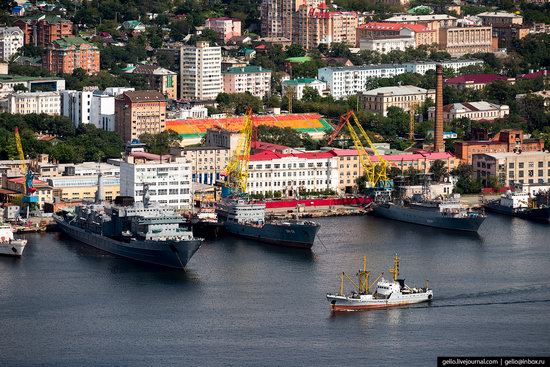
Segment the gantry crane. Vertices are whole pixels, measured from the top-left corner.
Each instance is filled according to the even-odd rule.
[[[388,178],[387,173],[388,163],[379,152],[366,132],[361,125],[353,110],[341,116],[339,123],[328,141],[328,145],[330,145],[345,125],[347,127],[355,147],[358,153],[360,161],[365,171],[368,188],[391,189],[393,183]],[[361,140],[362,137],[368,145],[377,159],[376,163],[372,160]],[[359,135],[356,131],[355,128],[359,129]]]
[[[26,216],[28,218],[29,208],[35,206],[38,202],[38,197],[36,194],[35,196],[36,190],[33,185],[34,174],[31,169],[26,166],[25,157],[20,136],[18,128],[16,126],[15,131],[15,140],[20,162],[21,173],[25,174],[24,175],[23,186],[23,193],[24,195],[22,201],[24,207],[26,207]]]
[[[226,177],[224,186],[222,190],[222,196],[228,196],[234,194],[241,195],[246,193],[247,189],[248,174],[250,154],[253,131],[252,107],[248,107],[244,119],[244,123],[238,143],[223,173]]]

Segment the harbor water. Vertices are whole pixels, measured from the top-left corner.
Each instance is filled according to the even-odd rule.
[[[490,214],[478,234],[458,233],[371,217],[345,217],[316,219],[322,226],[312,251],[280,248],[242,239],[226,238],[205,243],[190,261],[185,272],[140,264],[107,254],[78,242],[60,233],[26,234],[29,243],[22,258],[0,258],[0,363],[6,366],[197,366],[313,366],[360,365],[435,366],[437,356],[451,355],[472,356],[516,355],[544,356],[550,353],[550,225]],[[372,281],[381,272],[388,273],[395,252],[401,257],[401,273],[409,285],[422,285],[427,277],[434,292],[434,302],[405,308],[332,314],[325,293],[338,291],[340,272],[355,274],[366,254]]]

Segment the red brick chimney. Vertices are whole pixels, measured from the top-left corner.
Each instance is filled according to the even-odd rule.
[[[441,64],[436,65],[436,99],[435,116],[434,139],[434,152],[444,152],[445,148],[443,140],[443,79],[443,68]]]

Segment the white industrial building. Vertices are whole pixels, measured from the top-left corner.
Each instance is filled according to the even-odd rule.
[[[61,109],[61,98],[59,92],[17,92],[9,95],[4,99],[0,101],[0,112],[6,112],[12,114],[37,114],[60,115]]]
[[[180,63],[180,85],[181,89],[180,93],[180,97],[185,99],[200,100],[214,100],[223,89],[223,82],[221,70],[221,62],[222,58],[221,51],[221,47],[215,46],[211,47],[208,41],[198,41],[195,46],[184,46],[181,48]]]
[[[371,65],[340,67],[327,67],[318,69],[318,79],[327,83],[327,87],[330,94],[336,99],[340,99],[349,96],[356,95],[357,93],[367,91],[368,87],[367,83],[369,79],[391,77],[401,74],[405,72],[405,67],[401,65],[380,64],[382,65]]]
[[[326,152],[311,152],[287,154],[270,151],[266,151],[250,156],[249,175],[247,186],[247,192],[251,194],[261,194],[281,192],[283,197],[300,195],[301,192],[312,192],[328,190],[338,191],[338,157]]]
[[[482,120],[491,121],[499,118],[503,118],[509,114],[510,110],[508,105],[499,105],[484,101],[480,101],[478,102],[467,102],[450,104],[443,107],[443,118],[444,122],[450,122],[456,119],[465,118],[472,120]],[[428,111],[428,119],[435,119],[435,107],[430,107]]]
[[[177,209],[189,209],[192,203],[191,188],[192,166],[184,157],[174,157],[169,155],[161,156],[141,151],[133,152],[127,156],[125,160],[120,162],[120,195],[133,197],[136,202],[142,202],[143,188],[146,183],[149,187],[150,202],[168,206]]]
[[[449,60],[440,62],[432,61],[427,61],[409,62],[403,64],[405,68],[405,72],[416,73],[424,75],[427,71],[431,70],[435,70],[437,64],[441,64],[444,68],[452,69],[454,72],[458,72],[462,68],[470,66],[478,65],[482,65],[485,63],[481,60],[473,59],[468,59],[462,60],[458,59],[456,60]]]

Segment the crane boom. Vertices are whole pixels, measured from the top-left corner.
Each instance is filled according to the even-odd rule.
[[[225,173],[228,187],[232,190],[241,194],[246,193],[247,187],[249,163],[251,146],[253,131],[252,107],[248,107],[244,119],[244,124],[241,132],[241,136],[235,149],[225,169]]]
[[[21,173],[26,176],[27,170],[27,166],[25,161],[25,157],[21,140],[18,127],[16,127],[15,130],[15,140],[18,153],[19,157],[20,162],[21,161],[20,165]],[[26,192],[26,185],[24,180],[23,182],[24,188],[24,192]]]

